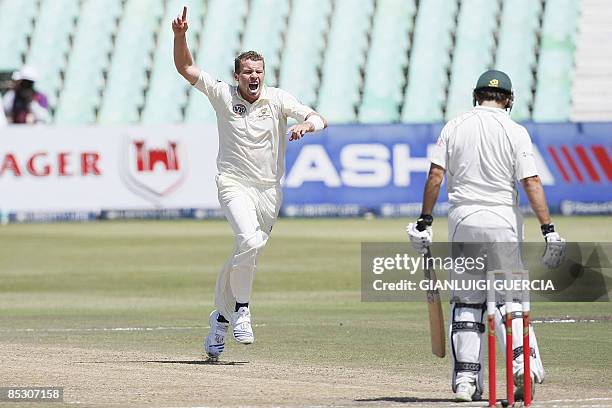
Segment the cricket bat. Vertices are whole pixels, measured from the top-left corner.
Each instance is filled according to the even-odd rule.
[[[439,290],[435,289],[427,290],[427,298],[429,317],[432,352],[435,355],[441,358],[445,357],[445,336],[444,321]],[[425,279],[433,282],[437,281],[436,275],[432,263],[426,261],[431,258],[431,252],[428,247],[424,257],[425,264],[424,267],[424,271]]]

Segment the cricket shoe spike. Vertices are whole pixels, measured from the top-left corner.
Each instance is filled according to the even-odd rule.
[[[225,338],[227,334],[229,323],[218,322],[219,312],[215,309],[209,316],[210,331],[204,342],[205,352],[211,361],[217,361],[220,355],[224,350],[225,342]]]
[[[455,401],[460,402],[471,402],[476,391],[476,385],[470,382],[463,382],[456,385],[456,389],[455,396]]]
[[[519,372],[514,375],[514,385],[515,383],[514,397],[515,401],[524,401],[524,376],[523,372]],[[534,377],[532,374],[531,379],[531,400],[533,401],[535,394],[535,384]]]
[[[231,321],[233,329],[233,335],[235,340],[240,343],[245,344],[250,344],[254,342],[254,337],[252,329],[250,312],[248,307],[240,307],[237,312],[232,313]]]

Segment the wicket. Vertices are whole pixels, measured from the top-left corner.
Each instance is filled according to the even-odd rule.
[[[489,406],[496,406],[496,348],[495,327],[496,293],[492,283],[497,275],[501,275],[506,279],[513,276],[518,276],[522,279],[528,279],[528,271],[520,271],[515,273],[504,271],[488,271],[487,278],[491,284],[487,293],[487,316],[488,338],[488,368]],[[512,315],[513,292],[507,289],[504,294],[506,347],[506,378],[507,400],[508,406],[514,405],[513,349],[512,344],[513,333],[512,326],[513,313]],[[523,388],[524,406],[529,406],[531,402],[531,381],[530,358],[529,323],[530,300],[528,290],[523,290],[521,296],[523,327],[522,333],[523,339]]]

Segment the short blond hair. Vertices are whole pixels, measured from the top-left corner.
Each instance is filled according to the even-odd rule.
[[[235,58],[234,63],[234,71],[237,75],[240,72],[241,62],[249,59],[253,61],[262,61],[264,65],[264,71],[265,69],[265,61],[262,55],[255,51],[245,51],[240,54]]]

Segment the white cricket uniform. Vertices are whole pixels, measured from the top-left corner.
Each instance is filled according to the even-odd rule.
[[[532,149],[532,142],[526,129],[509,118],[509,114],[503,109],[479,106],[448,122],[443,129],[431,156],[431,162],[446,169],[446,184],[451,208],[449,214],[449,241],[462,241],[456,236],[458,227],[463,224],[483,225],[479,219],[484,211],[492,213],[490,221],[494,223],[500,228],[510,228],[513,232],[512,237],[502,234],[503,239],[522,240],[522,220],[518,211],[518,197],[517,180],[538,175]],[[480,213],[477,220],[471,222],[469,215]]]
[[[487,247],[487,267],[491,269],[522,268],[519,245],[523,238],[523,221],[518,206],[519,201],[517,181],[538,174],[532,149],[532,142],[526,129],[512,120],[505,109],[478,106],[470,111],[448,122],[442,130],[431,156],[431,162],[445,169],[446,186],[451,206],[449,210],[449,242],[474,242],[503,243]],[[453,323],[460,322],[484,323],[484,310],[452,305],[449,331],[450,341],[453,348],[453,388],[463,381],[472,381],[478,376],[478,386],[482,388],[482,372],[454,370],[463,363],[482,363],[481,343],[482,333],[456,324],[453,330]],[[486,295],[485,291],[464,291],[452,293],[456,302],[473,305],[484,305]],[[540,382],[544,374],[532,329],[531,344],[536,350],[538,358],[533,360],[532,366]],[[486,271],[476,271],[470,276],[451,273],[452,279],[483,279]],[[498,339],[505,345],[503,326],[500,313],[497,320]],[[514,332],[522,333],[522,319],[514,319]],[[522,371],[522,356],[514,360],[515,372]],[[515,336],[514,348],[522,347],[522,336]],[[481,256],[477,252],[462,256]],[[484,247],[475,251],[484,251]]]
[[[229,320],[236,302],[245,303],[250,301],[253,280],[259,255],[266,243],[281,206],[282,194],[280,184],[285,168],[285,153],[287,138],[287,117],[303,122],[309,114],[314,113],[312,109],[302,104],[290,94],[280,89],[264,86],[259,99],[252,104],[241,98],[237,87],[214,79],[202,70],[194,86],[208,97],[216,113],[219,138],[219,151],[217,159],[218,174],[216,179],[220,205],[233,230],[235,237],[235,250],[219,273],[216,286],[215,301],[218,312]]]

